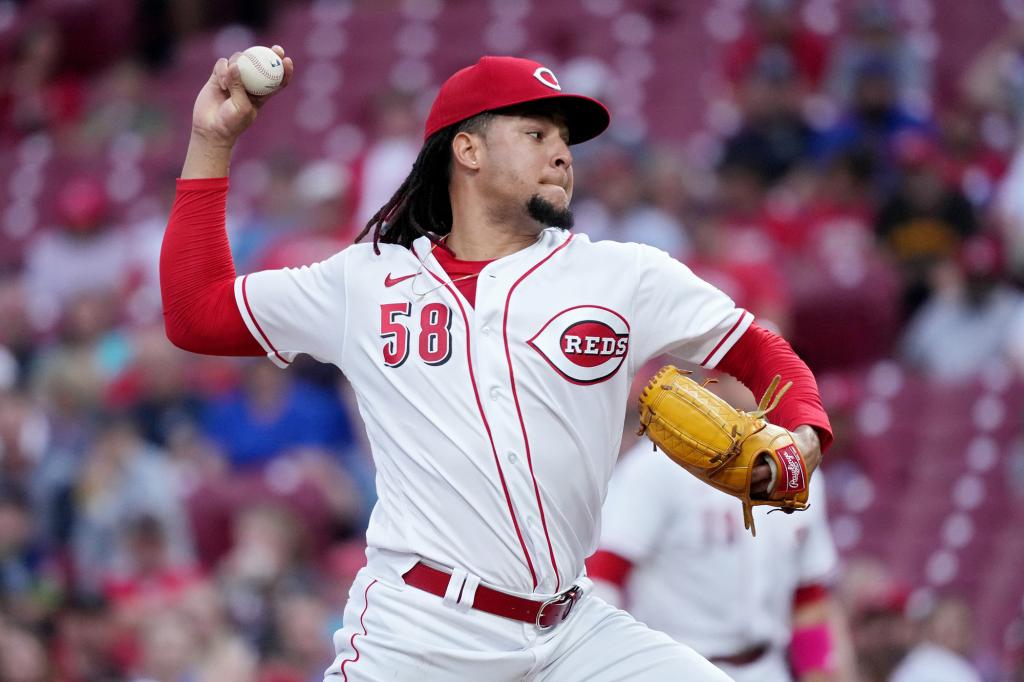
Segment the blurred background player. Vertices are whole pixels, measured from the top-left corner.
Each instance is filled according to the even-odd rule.
[[[588,575],[595,582],[597,593],[649,625],[692,647],[739,682],[822,682],[840,679],[830,586],[838,568],[838,557],[827,522],[823,476],[813,477],[808,510],[792,514],[769,514],[766,508],[755,509],[756,538],[744,529],[741,506],[733,498],[700,481],[642,439],[622,456],[611,482],[603,513],[600,549],[587,561]]]

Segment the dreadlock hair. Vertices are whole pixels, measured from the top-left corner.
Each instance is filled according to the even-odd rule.
[[[492,112],[485,112],[440,130],[427,139],[420,151],[409,174],[395,193],[370,219],[354,242],[360,242],[372,229],[375,254],[380,254],[379,243],[397,244],[409,249],[416,238],[425,236],[435,243],[450,232],[453,220],[449,192],[451,169],[451,146],[455,136],[460,132],[481,133],[495,116]]]

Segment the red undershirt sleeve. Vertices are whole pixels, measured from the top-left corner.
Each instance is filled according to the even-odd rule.
[[[822,404],[816,381],[811,371],[783,338],[753,323],[720,361],[717,368],[733,376],[746,386],[758,398],[765,392],[775,375],[781,375],[783,384],[791,380],[793,384],[770,416],[770,422],[791,430],[805,424],[814,427],[819,436],[823,453],[831,444],[833,439],[831,426]]]
[[[620,589],[624,588],[633,566],[632,562],[624,557],[611,551],[601,549],[586,560],[587,576],[596,580],[603,580],[613,584]]]
[[[177,180],[177,192],[162,244],[160,260],[160,282],[166,333],[173,345],[193,352],[214,355],[243,356],[262,356],[266,353],[246,327],[236,304],[234,292],[235,270],[225,227],[228,178]]]

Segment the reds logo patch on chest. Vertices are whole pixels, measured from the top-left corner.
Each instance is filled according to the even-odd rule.
[[[561,376],[572,383],[587,385],[602,382],[612,377],[619,369],[627,356],[629,344],[629,324],[623,316],[612,310],[601,306],[581,305],[562,311],[545,323],[537,334],[526,342]]]

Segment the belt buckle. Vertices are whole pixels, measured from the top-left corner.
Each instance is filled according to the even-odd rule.
[[[580,595],[582,591],[579,586],[575,585],[572,588],[543,602],[538,610],[535,620],[535,627],[540,630],[543,631],[551,628],[567,619]],[[541,622],[545,609],[550,606],[569,602],[569,606],[558,623],[553,623],[549,625],[542,625]]]

